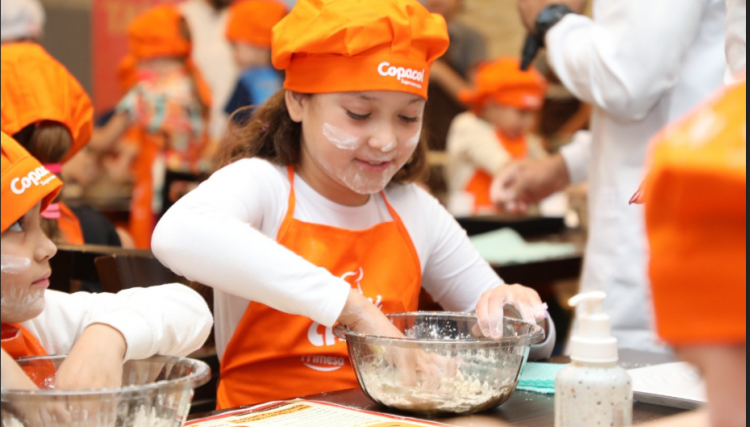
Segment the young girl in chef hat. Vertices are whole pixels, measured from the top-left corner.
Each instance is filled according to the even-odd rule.
[[[150,288],[129,290],[116,294],[62,293],[48,290],[50,275],[49,259],[55,255],[56,247],[45,235],[40,226],[40,215],[60,191],[62,182],[10,137],[2,132],[2,215],[1,222],[2,236],[2,309],[0,313],[2,324],[2,388],[35,388],[35,384],[25,376],[13,359],[50,354],[70,354],[57,373],[55,387],[61,389],[89,389],[117,387],[121,381],[123,362],[132,359],[143,359],[157,354],[183,356],[198,349],[206,341],[212,325],[211,314],[203,299],[188,287],[176,284]]]
[[[157,227],[151,246],[159,259],[177,273],[215,288],[216,336],[221,359],[220,408],[356,387],[358,383],[348,358],[346,344],[335,338],[330,327],[339,322],[359,332],[393,337],[399,334],[383,313],[416,311],[422,287],[449,311],[477,311],[484,335],[500,338],[504,304],[515,304],[529,322],[545,315],[539,295],[529,288],[505,285],[473,247],[458,223],[427,193],[415,184],[425,169],[427,149],[421,134],[431,64],[448,49],[448,35],[443,18],[429,13],[417,0],[301,0],[273,30],[273,64],[286,72],[285,88],[260,107],[227,155],[227,165],[170,210]]]

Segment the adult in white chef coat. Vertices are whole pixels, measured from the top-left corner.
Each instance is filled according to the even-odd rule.
[[[607,292],[606,309],[612,318],[613,332],[622,348],[650,351],[664,351],[653,331],[653,320],[647,275],[647,246],[642,207],[628,205],[642,180],[648,142],[663,127],[682,116],[723,85],[726,68],[725,43],[726,5],[724,0],[593,0],[593,19],[571,12],[583,8],[585,0],[519,0],[521,15],[528,28],[540,27],[547,30],[543,36],[547,46],[549,62],[565,86],[580,99],[594,106],[591,141],[584,139],[564,149],[561,154],[544,161],[526,162],[512,165],[497,178],[493,190],[495,202],[520,210],[569,184],[589,180],[590,234],[581,286],[582,291],[603,290]]]

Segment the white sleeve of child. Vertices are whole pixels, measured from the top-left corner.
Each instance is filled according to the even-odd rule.
[[[351,287],[347,282],[312,264],[259,231],[262,222],[265,205],[286,203],[286,194],[279,196],[283,191],[278,171],[256,159],[239,161],[220,170],[195,190],[184,197],[167,212],[157,226],[152,239],[152,249],[157,258],[166,266],[181,276],[247,300],[258,302],[285,313],[304,316],[326,326],[333,326],[340,316],[346,303]]]
[[[481,296],[486,292],[504,283],[471,243],[466,232],[450,214],[438,201],[422,189],[417,189],[422,218],[426,218],[426,228],[432,241],[430,246],[431,250],[424,270],[423,287],[445,310],[460,312],[474,312]]]
[[[199,349],[206,341],[213,325],[213,320],[209,309],[203,298],[195,291],[181,284],[172,284],[155,287],[127,289],[116,294],[105,293],[93,294],[83,292],[68,294],[48,290],[45,295],[45,308],[40,316],[24,324],[32,334],[36,335],[47,352],[51,354],[68,354],[85,329],[92,324],[105,324],[119,331],[124,337],[127,344],[126,360],[144,359],[154,355],[185,356]]]
[[[453,122],[448,135],[449,155],[454,156],[460,156],[472,163],[478,169],[484,170],[493,175],[497,174],[513,160],[503,147],[490,125],[470,113],[465,113],[458,116]]]

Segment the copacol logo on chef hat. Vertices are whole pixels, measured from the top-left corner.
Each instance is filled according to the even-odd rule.
[[[417,70],[409,68],[393,66],[388,62],[381,62],[378,67],[378,73],[384,77],[396,77],[402,84],[415,87],[422,90],[425,74],[425,69]]]
[[[14,194],[20,195],[24,194],[27,190],[33,186],[45,186],[55,179],[55,176],[50,174],[50,173],[45,167],[41,166],[22,177],[18,177],[13,179],[10,184],[11,190]]]

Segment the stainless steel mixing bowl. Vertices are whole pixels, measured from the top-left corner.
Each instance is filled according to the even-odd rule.
[[[154,357],[146,360],[130,361],[124,365],[122,387],[117,389],[77,391],[52,390],[56,369],[65,361],[65,355],[22,359],[18,363],[37,384],[44,384],[47,388],[34,391],[1,390],[2,427],[178,427],[183,425],[189,412],[194,388],[206,384],[210,378],[210,369],[207,364],[196,360],[171,357]]]
[[[363,391],[376,403],[398,410],[427,416],[457,414],[468,414],[489,410],[506,402],[516,389],[521,371],[527,360],[531,346],[544,340],[544,331],[540,326],[509,318],[504,318],[503,339],[493,340],[482,337],[476,316],[471,314],[418,312],[387,315],[405,338],[386,338],[355,333],[342,326],[335,328],[336,336],[347,341],[350,357]]]

